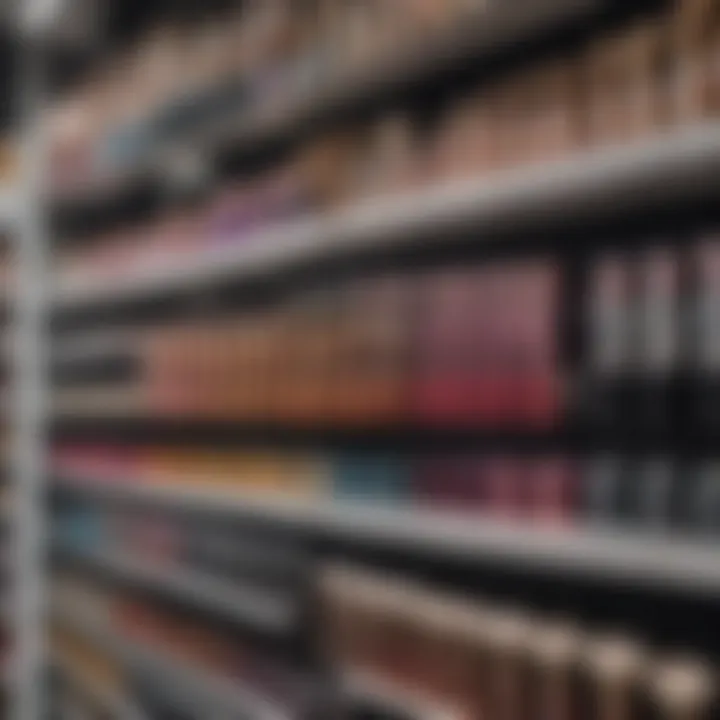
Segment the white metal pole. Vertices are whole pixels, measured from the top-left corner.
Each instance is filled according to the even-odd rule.
[[[15,632],[10,716],[14,720],[39,720],[43,717],[44,627],[44,496],[46,465],[45,421],[47,410],[45,399],[46,333],[46,302],[48,278],[46,267],[47,242],[43,196],[45,169],[45,142],[42,113],[43,81],[43,53],[38,45],[26,38],[19,63],[20,81],[18,85],[22,128],[22,160],[15,253],[16,281],[13,315],[14,390],[13,419],[14,550]]]

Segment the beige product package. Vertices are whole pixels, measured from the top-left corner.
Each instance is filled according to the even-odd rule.
[[[636,720],[636,713],[641,680],[647,662],[642,648],[631,639],[621,635],[593,638],[583,646],[581,662],[584,682],[583,687],[584,691],[580,699],[583,711],[595,713],[590,716],[602,720]]]
[[[718,677],[712,668],[702,661],[692,658],[680,658],[659,663],[651,672],[650,685],[651,705],[659,720],[710,720],[718,698]]]
[[[700,122],[720,112],[720,2],[716,0],[678,0],[673,17],[673,30],[672,112],[675,124],[687,124]]]
[[[530,650],[534,680],[531,697],[538,717],[542,720],[575,720],[577,707],[576,675],[583,639],[581,634],[569,621],[541,623],[530,639]]]
[[[656,83],[662,45],[661,30],[657,24],[646,21],[611,37],[599,41],[588,53],[586,61],[587,140],[590,145],[597,146],[625,143],[647,136],[657,129],[660,124],[657,104]]]

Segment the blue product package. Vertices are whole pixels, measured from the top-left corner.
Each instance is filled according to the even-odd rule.
[[[344,499],[364,499],[388,502],[401,502],[408,497],[409,483],[409,470],[406,462],[400,457],[392,455],[363,454],[337,456],[332,463],[332,472],[334,492],[335,496]]]
[[[105,544],[106,537],[104,517],[96,508],[77,506],[65,510],[57,520],[56,531],[58,543],[80,551],[88,551],[100,548]]]

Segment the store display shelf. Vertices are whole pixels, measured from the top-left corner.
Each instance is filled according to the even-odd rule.
[[[92,551],[80,551],[62,546],[60,555],[69,559],[97,569],[127,583],[138,586],[144,590],[178,599],[194,608],[228,620],[278,635],[292,631],[297,619],[297,609],[292,600],[280,593],[260,588],[231,586],[226,582],[204,575],[184,570],[164,567],[158,563],[150,563],[123,555]]]
[[[537,231],[542,227],[565,227],[572,222],[588,222],[611,219],[626,211],[669,203],[689,201],[710,194],[720,168],[720,124],[710,123],[637,142],[631,146],[589,151],[561,161],[498,173],[491,177],[456,182],[412,194],[364,202],[355,207],[323,217],[306,219],[272,227],[231,246],[149,268],[142,274],[95,284],[59,283],[52,294],[55,312],[79,310],[103,304],[131,303],[211,287],[223,282],[233,282],[274,275],[317,260],[408,248],[418,248],[447,243],[448,234],[470,230],[485,244],[504,232]]]
[[[366,68],[331,78],[318,87],[297,93],[289,93],[284,105],[269,117],[265,114],[250,118],[243,127],[228,136],[249,146],[285,137],[311,123],[322,123],[325,119],[375,102],[377,98],[388,97],[393,92],[441,78],[445,72],[469,62],[480,62],[519,44],[539,38],[588,16],[611,4],[606,0],[518,0],[512,7],[502,1],[488,2],[475,16],[419,44],[415,43],[406,48],[384,53]]]
[[[88,698],[101,713],[111,718],[117,718],[123,720],[147,720],[147,716],[126,699],[107,689],[100,687],[97,683],[60,654],[53,654],[51,661],[52,667],[61,677],[67,683],[84,697]]]
[[[185,708],[194,708],[200,718],[212,715],[245,718],[249,720],[291,720],[288,714],[244,687],[240,682],[214,676],[191,667],[186,663],[170,657],[166,653],[126,639],[90,613],[84,613],[77,607],[70,607],[65,604],[57,604],[53,609],[53,616],[60,624],[82,636],[90,643],[97,645],[115,657],[122,663],[152,682],[155,689]]]
[[[415,720],[462,720],[464,714],[449,707],[443,706],[425,698],[422,692],[416,689],[406,688],[375,675],[361,670],[352,669],[344,672],[342,679],[344,695],[353,702],[378,708],[389,713],[393,716],[413,718]]]
[[[56,487],[64,491],[103,501],[133,503],[236,517],[246,517],[284,525],[320,535],[467,562],[491,563],[531,570],[675,592],[714,596],[720,592],[720,555],[713,543],[646,531],[574,527],[567,525],[530,526],[453,512],[416,508],[382,507],[365,502],[334,502],[312,498],[295,498],[210,489],[208,485],[196,487],[96,481],[65,476],[57,479]]]
[[[416,42],[403,50],[384,53],[367,67],[328,78],[311,88],[286,89],[282,102],[274,104],[270,111],[245,112],[242,118],[232,113],[179,137],[165,139],[158,146],[143,153],[136,163],[117,172],[112,178],[83,183],[82,188],[57,188],[56,203],[60,205],[83,205],[108,196],[136,183],[161,182],[171,173],[177,149],[205,158],[223,154],[228,148],[257,152],[259,148],[283,141],[313,124],[321,124],[374,103],[399,91],[431,81],[468,62],[480,62],[517,45],[546,35],[592,15],[609,4],[609,0],[517,0],[512,6],[502,1],[489,3],[477,16],[422,43],[420,48]]]

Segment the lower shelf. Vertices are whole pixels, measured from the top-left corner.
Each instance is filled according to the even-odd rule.
[[[281,709],[231,680],[213,676],[170,657],[164,653],[123,638],[103,621],[78,609],[56,604],[53,608],[53,616],[56,621],[106,651],[124,665],[152,680],[155,687],[181,706],[197,708],[198,717],[219,716],[247,720],[294,720]]]
[[[260,588],[246,587],[239,588],[208,576],[172,568],[165,568],[155,563],[150,563],[120,554],[88,551],[79,551],[63,546],[59,551],[60,555],[76,562],[93,567],[146,590],[182,600],[197,609],[240,624],[251,625],[268,633],[281,635],[292,631],[297,619],[297,609],[295,604],[283,594]]]
[[[67,683],[84,697],[90,700],[99,711],[109,717],[124,720],[149,720],[145,714],[125,698],[119,697],[110,691],[100,687],[90,678],[86,677],[84,673],[76,668],[73,663],[68,661],[60,655],[54,655],[51,660],[52,667],[61,677],[63,681]]]

